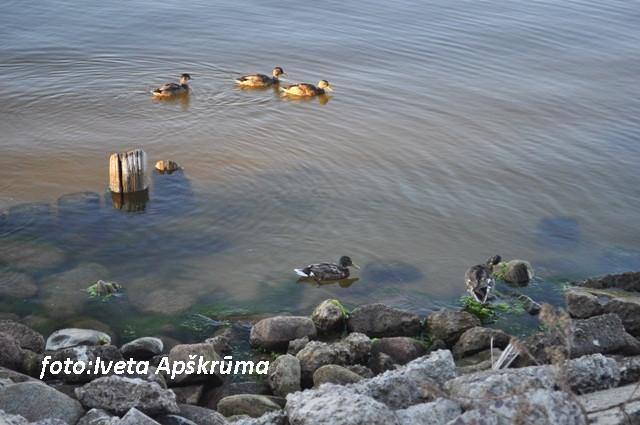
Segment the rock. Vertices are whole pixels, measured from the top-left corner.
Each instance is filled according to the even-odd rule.
[[[18,239],[5,239],[0,242],[0,258],[2,262],[15,269],[21,270],[30,273],[38,272],[57,267],[63,264],[66,258],[64,251],[57,247],[51,244],[34,241],[30,241]]]
[[[303,337],[289,342],[287,353],[291,355],[296,356],[298,352],[304,348],[309,341],[309,337]]]
[[[133,379],[117,376],[99,377],[75,391],[77,398],[86,408],[99,408],[121,415],[134,407],[150,416],[169,413],[178,413],[179,409],[176,402],[175,395],[171,390],[162,389],[158,384],[145,381],[141,379]]]
[[[331,365],[320,366],[313,374],[313,386],[318,388],[321,384],[328,383],[343,385],[359,382],[363,380],[363,377],[342,366],[330,364]]]
[[[178,371],[176,362],[182,362],[186,365],[190,361],[195,362],[194,368],[196,373],[188,373],[183,369],[183,373],[176,373],[174,377],[164,375],[169,384],[178,385],[183,385],[203,382],[207,382],[214,386],[220,385],[224,380],[224,376],[221,372],[220,362],[224,360],[222,359],[215,350],[213,345],[206,343],[199,343],[197,344],[181,344],[174,347],[170,350],[168,358],[168,364],[171,370]],[[205,369],[207,373],[197,373],[200,364],[206,365]],[[211,374],[211,367],[215,364],[212,362],[218,362]],[[228,358],[224,363],[228,363]]]
[[[10,414],[14,414],[22,416],[31,422],[34,422],[49,418],[54,419],[58,419],[74,425],[84,414],[84,410],[79,402],[56,390],[40,382],[23,382],[0,389],[0,409]]]
[[[237,420],[233,420],[233,425],[290,425],[287,417],[282,410],[278,411],[270,412],[258,418],[251,418],[246,415],[242,418],[236,416]]]
[[[211,338],[206,339],[205,342],[212,345],[217,353],[221,356],[223,356],[227,354],[231,354],[231,348],[228,337],[222,335],[218,335],[218,336]]]
[[[332,364],[344,365],[348,364],[349,352],[348,348],[344,344],[336,343],[329,344],[319,341],[310,341],[296,356],[300,363],[301,371],[301,380],[303,387],[309,387],[313,385],[312,375],[320,367],[325,365]]]
[[[571,398],[567,393],[556,391],[535,389],[495,400],[489,399],[480,399],[482,406],[474,410],[469,410],[449,423],[459,425],[470,424],[502,425],[515,424],[540,425],[556,424],[571,425],[586,425],[586,421],[578,403]]]
[[[507,263],[504,269],[504,281],[511,286],[516,286],[520,287],[527,286],[529,282],[533,277],[533,270],[529,262],[521,260],[512,260]]]
[[[97,346],[110,344],[111,340],[110,336],[103,332],[89,329],[84,329],[68,328],[56,331],[51,334],[47,340],[45,349],[51,351],[82,345]]]
[[[640,342],[626,332],[619,317],[614,314],[605,314],[582,320],[571,320],[572,333],[571,350],[571,357],[574,358],[596,353],[634,355],[640,354]],[[551,331],[540,333],[527,338],[522,341],[524,345],[539,364],[546,364],[551,363],[546,347],[556,347],[563,350],[567,343],[561,330],[557,329]],[[528,359],[520,357],[516,361],[518,365],[529,364]]]
[[[287,394],[301,390],[301,367],[298,358],[289,354],[277,357],[274,361],[270,363],[268,372],[267,381],[268,385],[276,396],[285,397]]]
[[[345,321],[346,311],[339,302],[338,300],[333,299],[329,299],[324,301],[316,307],[311,316],[311,318],[319,333],[326,333],[334,331],[340,331],[344,329]]]
[[[0,379],[8,379],[15,383],[25,382],[29,381],[34,382],[42,382],[29,376],[15,371],[4,367],[0,366]]]
[[[503,349],[509,344],[510,336],[500,330],[478,327],[473,327],[463,333],[453,347],[452,352],[455,358],[460,358],[469,356],[491,348],[491,341],[493,338],[493,347]]]
[[[176,396],[176,400],[179,405],[181,404],[198,405],[199,401],[203,394],[203,385],[190,385],[192,386],[174,387],[172,389]]]
[[[379,352],[369,358],[368,364],[368,368],[376,375],[383,373],[389,370],[394,370],[398,366],[389,355]]]
[[[539,314],[542,308],[541,304],[540,304],[529,297],[525,295],[521,294],[518,297],[519,300],[523,302],[523,305],[526,312],[531,315],[535,315]]]
[[[293,393],[288,396],[285,411],[291,425],[323,425],[327,424],[358,425],[362,424],[375,425],[398,425],[399,421],[395,415],[388,407],[366,395],[360,394],[351,388],[329,384],[325,384],[318,388],[307,391]]]
[[[1,332],[0,333],[0,366],[15,370],[20,369],[21,371],[24,356],[23,351],[15,340],[11,335]]]
[[[287,350],[290,341],[300,338],[307,337],[310,339],[314,339],[318,333],[312,320],[308,317],[292,316],[277,316],[261,320],[252,327],[250,335],[250,344],[255,347],[261,348],[267,351],[274,351],[283,352]]]
[[[588,413],[589,423],[593,425],[626,424],[635,424],[640,423],[640,401],[637,400],[637,384],[634,384],[578,396],[578,400]],[[636,400],[625,403],[623,412],[620,406],[621,402],[632,399]],[[635,393],[635,397],[632,397]]]
[[[11,321],[4,320],[0,320],[0,333],[3,333],[11,335],[21,348],[30,350],[36,353],[40,353],[44,350],[45,344],[43,336],[25,325]]]
[[[185,404],[179,404],[180,411],[179,415],[199,425],[226,425],[228,422],[223,415],[213,410],[202,407]]]
[[[0,270],[0,298],[9,298],[15,300],[23,300],[31,297],[37,293],[37,287],[32,278],[28,274],[7,270]]]
[[[137,360],[146,360],[150,359],[154,356],[161,354],[163,350],[163,343],[159,338],[151,337],[142,337],[123,345],[120,350],[124,359],[133,358]]]
[[[634,336],[640,336],[640,323],[637,319],[640,315],[640,296],[631,292],[624,292],[607,289],[595,289],[575,287],[567,289],[564,293],[565,301],[569,312],[573,317],[582,318],[586,318],[601,314],[614,313],[620,317],[627,332]]]
[[[23,416],[19,415],[14,415],[6,413],[0,409],[0,424],[5,425],[29,425],[29,421],[26,420]]]
[[[375,376],[372,370],[365,366],[361,365],[350,365],[345,367],[347,368],[347,369],[357,374],[366,379],[369,379]]]
[[[569,384],[573,392],[580,394],[603,390],[618,386],[620,379],[620,372],[617,364],[615,360],[598,353],[578,358],[570,361],[569,365],[568,378]]]
[[[382,338],[374,342],[372,346],[372,351],[374,355],[381,352],[391,357],[396,364],[403,365],[425,354],[427,350],[420,342],[412,338],[406,337],[389,337],[387,338]]]
[[[372,341],[365,334],[354,332],[349,334],[346,338],[342,339],[341,343],[345,345],[349,348],[349,355],[350,363],[355,364],[365,364],[367,363],[372,351]]]
[[[116,423],[119,425],[161,425],[157,422],[139,410],[135,408],[131,408],[122,418],[121,420]]]
[[[372,338],[403,336],[417,336],[422,332],[419,316],[400,310],[401,309],[392,308],[380,303],[375,303],[362,306],[354,310],[350,315],[347,321],[347,325],[349,332],[357,332],[362,333]]]
[[[97,346],[84,346],[84,345],[52,351],[46,351],[38,356],[38,360],[37,364],[38,368],[37,372],[44,380],[59,379],[69,383],[81,383],[88,382],[96,377],[95,370],[97,363],[99,357],[101,362],[98,373],[102,374],[106,374],[104,367],[110,362],[114,362],[122,361],[122,357],[117,347],[111,345]],[[72,364],[58,370],[52,368],[55,362],[63,363],[68,361]],[[46,358],[47,364],[43,372],[42,368]],[[84,367],[81,367],[80,362],[84,363]],[[76,371],[72,366],[79,367]],[[108,373],[114,373],[113,368]],[[59,373],[54,374],[54,371]]]
[[[624,273],[603,276],[587,279],[577,285],[590,288],[601,289],[618,288],[627,291],[640,292],[640,272],[626,272]]]
[[[457,376],[456,367],[451,354],[448,350],[441,350],[419,358],[396,370],[388,371],[369,380],[353,384],[353,388],[359,393],[368,395],[383,403],[393,410],[403,409],[415,404],[427,402],[435,397],[423,388],[425,384],[429,383],[434,387],[440,388],[448,381]]]
[[[623,357],[616,359],[620,373],[621,380],[620,381],[620,385],[624,385],[640,381],[640,356],[636,356],[632,357]],[[2,375],[0,372],[0,376]]]
[[[252,382],[246,382],[226,383],[220,386],[212,388],[204,395],[201,405],[209,409],[216,410],[220,400],[231,395],[246,394],[270,395],[271,393],[268,385],[264,381]]]
[[[436,339],[441,339],[446,343],[448,347],[452,347],[464,332],[472,328],[481,326],[480,320],[476,317],[469,313],[464,311],[456,312],[444,308],[439,311],[427,317],[424,324],[425,330],[429,333]]]
[[[0,388],[3,388],[10,385],[14,385],[14,382],[9,379],[4,378],[0,378]]]
[[[282,401],[282,405],[275,402],[272,397],[262,395],[250,394],[240,394],[226,397],[220,400],[217,407],[218,412],[227,417],[234,415],[240,415],[245,414],[253,418],[257,418],[266,413],[280,410],[284,404],[284,398]]]
[[[472,373],[484,370],[491,369],[494,361],[498,359],[502,353],[502,350],[495,348],[492,350],[486,350],[467,357],[464,357],[456,360],[456,365],[457,365],[459,374],[465,374]]]
[[[442,398],[439,398],[432,402],[419,404],[411,406],[406,409],[395,410],[395,414],[398,420],[401,425],[412,425],[416,424],[425,425],[438,425],[445,424],[454,419],[462,413],[460,406],[456,403],[450,400]]]
[[[111,418],[115,417],[104,410],[92,408],[78,421],[77,425],[108,425]]]
[[[166,173],[170,174],[180,168],[174,161],[170,160],[160,160],[155,164],[155,168],[162,173],[162,174],[166,172]]]

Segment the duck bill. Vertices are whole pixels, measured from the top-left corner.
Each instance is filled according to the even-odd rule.
[[[355,268],[356,269],[360,269],[360,267],[356,264],[352,262],[351,266]]]
[[[279,75],[283,77],[288,77],[288,75],[287,74],[283,72],[283,73]]]
[[[333,91],[333,88],[329,85],[328,84],[325,88],[326,90]]]

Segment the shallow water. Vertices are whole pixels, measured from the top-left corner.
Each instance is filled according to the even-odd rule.
[[[307,314],[322,298],[335,297],[350,305],[379,301],[424,314],[442,306],[455,306],[463,292],[464,270],[499,252],[505,260],[520,258],[530,261],[539,276],[524,292],[538,299],[559,300],[555,287],[568,279],[640,268],[640,142],[640,9],[635,1],[506,1],[321,3],[279,2],[107,2],[58,2],[51,4],[29,1],[10,1],[0,19],[0,80],[2,84],[0,156],[0,241],[50,243],[65,251],[65,261],[49,269],[30,273],[39,291],[25,302],[0,298],[4,310],[45,316],[52,285],[63,273],[96,263],[105,276],[86,276],[76,285],[84,288],[100,278],[118,281],[127,291],[116,303],[87,304],[63,318],[96,317],[108,323],[117,316],[199,312],[212,308],[252,312],[285,310]],[[146,150],[151,166],[160,159],[172,159],[185,168],[181,174],[154,176],[145,213],[116,212],[107,195],[109,155],[136,148]],[[248,72],[268,73],[277,65],[288,73],[287,83],[327,79],[335,89],[327,100],[292,101],[275,90],[240,90],[232,79]],[[351,286],[298,284],[292,269],[316,261],[332,261],[347,253],[362,267]],[[148,90],[178,78],[183,71],[192,75],[190,96],[171,101],[153,101]],[[79,211],[59,207],[59,197],[79,192],[97,193],[100,203]],[[62,287],[58,291],[77,298],[78,288]]]

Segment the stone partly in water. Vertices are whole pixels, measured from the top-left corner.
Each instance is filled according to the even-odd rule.
[[[333,331],[341,331],[344,329],[346,316],[346,311],[339,301],[334,299],[330,299],[324,301],[316,307],[311,316],[311,318],[319,332],[325,333]]]
[[[124,358],[133,358],[137,360],[147,360],[162,353],[163,349],[163,342],[159,338],[151,337],[142,337],[123,345],[120,350]]]
[[[317,332],[316,327],[311,319],[307,317],[295,316],[277,316],[270,318],[264,319],[258,322],[252,327],[250,335],[250,342],[252,346],[269,351],[274,351],[283,352],[287,350],[290,341],[300,338],[305,337],[312,339],[316,338]]]
[[[379,303],[374,303],[361,306],[355,309],[348,318],[347,325],[349,332],[357,332],[362,333],[372,338],[403,336],[417,336],[422,332],[420,320],[417,315]]]
[[[481,324],[479,319],[466,311],[458,312],[442,308],[443,309],[427,317],[424,322],[425,330],[432,335],[434,339],[441,339],[451,348],[464,332],[474,327],[479,327]]]

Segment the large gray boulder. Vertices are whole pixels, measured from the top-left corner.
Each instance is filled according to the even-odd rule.
[[[372,346],[372,354],[375,355],[379,353],[383,353],[391,357],[396,364],[403,365],[407,364],[408,362],[426,354],[427,350],[420,342],[415,339],[407,337],[389,337],[385,338],[381,338],[374,342]]]
[[[429,383],[436,393],[448,381],[456,377],[457,373],[453,357],[448,350],[440,350],[420,358],[416,359],[397,370],[388,371],[371,379],[351,385],[358,393],[367,395],[386,405],[392,409],[403,409],[415,404],[423,403],[434,399],[434,393],[424,386]]]
[[[312,339],[316,338],[317,332],[316,327],[311,319],[307,317],[295,316],[277,316],[261,320],[252,327],[250,334],[250,344],[255,347],[270,351],[286,352],[290,341],[305,337]]]
[[[10,414],[20,415],[32,422],[43,420],[48,418],[59,419],[71,424],[76,424],[84,414],[84,410],[79,402],[64,394],[42,383],[36,382],[24,382],[6,387],[0,389],[0,409]]]
[[[76,397],[85,407],[103,409],[121,416],[134,407],[146,414],[151,416],[170,413],[178,413],[179,409],[176,402],[175,395],[172,391],[163,389],[156,383],[148,382],[137,378],[133,379],[117,376],[99,378],[75,390]]]
[[[301,366],[298,358],[290,354],[286,354],[278,357],[270,363],[267,378],[267,382],[274,395],[284,397],[288,394],[294,392],[301,390]]]
[[[422,331],[419,317],[415,314],[411,313],[379,303],[374,303],[361,306],[354,310],[350,315],[347,321],[347,325],[349,332],[357,332],[362,333],[372,338],[403,336],[418,336]]]
[[[491,348],[491,344],[495,348],[503,349],[509,344],[510,336],[500,330],[480,327],[473,327],[463,333],[453,347],[452,352],[455,358],[467,357]]]
[[[534,389],[522,393],[496,399],[484,398],[472,401],[478,406],[474,409],[470,409],[454,420],[448,423],[452,425],[507,425],[516,424],[539,425],[559,424],[568,425],[586,425],[587,423],[578,403],[565,392]]]
[[[0,320],[0,333],[11,335],[21,348],[30,350],[36,353],[40,353],[44,350],[45,344],[43,336],[25,325],[8,320]]]
[[[350,363],[355,364],[366,364],[372,352],[372,342],[370,338],[364,334],[356,332],[352,332],[345,338],[341,340],[341,343],[345,345],[349,348],[349,355]]]
[[[341,331],[344,329],[346,316],[346,312],[340,303],[334,299],[328,299],[319,304],[314,310],[311,316],[311,318],[319,333],[325,333],[335,331]]]
[[[439,339],[445,342],[448,347],[452,347],[457,341],[463,333],[472,328],[481,326],[480,320],[476,317],[469,313],[464,311],[454,311],[443,308],[437,312],[427,317],[424,322],[425,330],[432,335],[433,339]]]
[[[154,420],[139,410],[135,408],[131,408],[121,419],[114,424],[115,425],[160,425],[160,423]]]
[[[627,291],[640,292],[640,272],[637,271],[633,272],[628,272],[617,274],[607,275],[588,279],[577,284],[580,286],[598,289],[603,289],[618,288]]]
[[[97,409],[93,408],[88,411],[79,421],[76,425],[109,425],[109,421],[115,416],[101,409]]]
[[[227,359],[221,358],[215,349],[214,345],[207,343],[200,343],[196,344],[180,344],[173,347],[170,351],[168,357],[168,364],[172,374],[165,373],[165,379],[169,385],[182,385],[207,382],[214,386],[219,385],[225,380],[225,374],[221,373],[227,369],[222,367],[220,362],[224,360],[227,365],[232,358],[229,355]],[[185,366],[188,362],[192,362],[194,370],[190,371]],[[159,369],[163,366],[159,364]],[[202,364],[202,370],[199,369]]]
[[[569,384],[573,392],[577,394],[591,393],[591,392],[603,390],[618,386],[621,380],[620,371],[618,365],[614,359],[606,357],[599,353],[581,357],[570,361],[568,371]]]
[[[424,425],[440,425],[445,424],[459,416],[462,412],[460,406],[456,403],[450,400],[443,398],[439,398],[432,402],[419,404],[411,406],[406,409],[399,409],[394,412],[400,424],[405,425],[413,425],[417,424]]]
[[[318,388],[306,391],[293,393],[288,395],[285,410],[291,425],[324,425],[328,424],[357,425],[367,424],[374,425],[399,425],[398,417],[386,406],[367,395],[358,393],[352,388],[331,384],[324,384]]]
[[[95,330],[88,329],[66,328],[53,332],[47,340],[45,349],[50,351],[82,345],[94,345],[92,346],[111,344],[111,337],[106,333]]]

